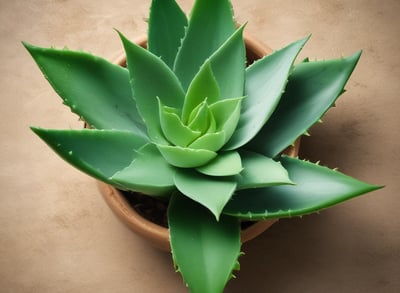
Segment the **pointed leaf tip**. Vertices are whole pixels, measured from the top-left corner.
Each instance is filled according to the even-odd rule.
[[[202,205],[212,212],[216,219],[219,220],[221,212],[235,191],[237,185],[235,181],[228,178],[215,177],[203,175],[194,170],[184,170],[180,169],[175,174],[174,180],[176,186],[180,192],[189,198]]]
[[[247,146],[250,149],[270,157],[275,157],[289,145],[305,132],[313,125],[318,122],[334,103],[343,91],[344,87],[355,67],[361,55],[361,51],[359,51],[349,57],[323,61],[303,62],[296,64],[291,72],[286,89],[276,108],[270,118]]]
[[[381,188],[381,186],[372,185],[361,181],[331,169],[305,161],[294,158],[283,156],[280,160],[282,164],[288,171],[289,175],[296,185],[286,185],[246,190],[237,192],[230,202],[226,206],[224,213],[246,219],[247,218],[254,219],[277,218],[299,216],[315,212],[329,207],[352,198]]]
[[[178,50],[181,45],[181,41],[185,34],[185,29],[188,25],[188,21],[185,14],[174,0],[166,0],[162,1],[152,1],[150,11],[148,31],[148,50],[159,57],[172,69]]]
[[[59,130],[31,127],[32,131],[36,134],[62,158],[73,166],[89,175],[108,183],[114,184],[110,177],[117,172],[129,165],[135,157],[135,151],[148,142],[140,136],[128,131],[106,130],[87,129],[75,130]]]
[[[238,174],[243,170],[241,158],[238,152],[232,151],[230,152],[224,152],[220,153],[217,157],[208,164],[204,166],[197,168],[197,171],[206,175],[213,176],[230,176]]]
[[[239,148],[249,142],[260,130],[272,115],[280,100],[283,92],[287,83],[288,77],[297,56],[309,37],[307,37],[290,44],[282,49],[255,62],[251,66],[246,69],[245,95],[248,97],[243,101],[241,114],[238,126],[225,147],[226,149],[231,150]]]
[[[127,70],[100,57],[88,53],[63,49],[42,48],[26,44],[25,45],[45,77],[67,106],[94,128],[101,129],[111,129],[128,130],[137,133],[141,133],[144,137],[146,130],[142,120],[136,109],[136,104],[132,96],[131,88],[129,82],[129,75]]]
[[[240,250],[240,224],[238,220],[232,217],[222,215],[220,221],[216,221],[212,214],[200,205],[179,193],[175,193],[172,197],[168,211],[168,220],[170,232],[171,245],[174,262],[185,281],[192,292],[222,292],[226,284],[231,277],[232,271],[238,268],[238,257],[241,255]]]
[[[127,60],[127,67],[129,72],[132,90],[137,104],[138,111],[146,124],[149,136],[152,141],[156,143],[166,144],[168,143],[162,133],[158,110],[158,103],[157,96],[165,106],[181,109],[184,101],[185,94],[178,79],[169,67],[158,57],[147,50],[129,41],[121,33],[121,38],[125,49]]]

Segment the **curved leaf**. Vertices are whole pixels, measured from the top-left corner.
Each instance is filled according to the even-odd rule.
[[[199,131],[202,133],[206,133],[209,128],[210,128],[211,124],[212,121],[215,129],[215,122],[211,114],[207,103],[207,99],[205,99],[202,103],[198,105],[198,107],[194,109],[189,117],[188,123],[190,128],[195,131]]]
[[[226,206],[224,213],[242,218],[255,220],[259,219],[298,216],[318,211],[354,197],[381,188],[378,186],[370,185],[331,169],[297,159],[285,156],[281,158],[282,165],[288,170],[289,175],[296,185],[276,186],[257,189],[249,189],[238,192]]]
[[[73,112],[80,116],[93,127],[99,129],[111,129],[128,130],[146,137],[146,129],[141,118],[136,109],[136,103],[132,96],[129,80],[129,75],[128,71],[120,66],[111,63],[106,60],[87,53],[74,51],[42,48],[23,43],[32,56],[48,81],[63,100],[65,105],[69,106]]]
[[[243,171],[235,177],[238,183],[237,190],[241,189],[258,188],[276,185],[294,184],[290,179],[287,171],[282,165],[282,164],[264,156],[256,153],[245,151],[241,151],[240,154],[242,159],[243,167]]]
[[[198,149],[204,149],[215,152],[221,149],[221,148],[224,144],[226,140],[225,138],[226,136],[224,131],[219,131],[221,132],[207,133],[201,136],[194,141],[188,146],[189,148]]]
[[[202,64],[230,37],[235,30],[235,25],[233,17],[233,13],[230,1],[226,0],[203,0],[201,1],[195,1],[190,17],[187,31],[177,55],[174,66],[174,71],[181,82],[183,88],[186,90],[190,83]],[[208,38],[211,34],[213,38]]]
[[[225,285],[232,276],[232,271],[238,267],[238,258],[240,255],[240,225],[237,219],[226,216],[222,216],[218,223],[213,216],[205,209],[200,205],[180,194],[175,194],[171,200],[168,211],[168,219],[173,259],[177,269],[182,275],[189,288],[191,293],[219,292],[223,292]]]
[[[225,131],[225,139],[224,144],[229,140],[237,126],[240,116],[241,105],[244,98],[240,97],[241,98],[235,98],[225,99],[217,102],[209,106],[210,110],[212,113],[216,123],[216,131]]]
[[[181,40],[184,36],[187,25],[187,19],[184,13],[179,6],[174,0],[153,0],[151,6],[150,10],[148,34],[148,50],[154,54],[161,57],[162,60],[172,69],[179,48],[181,44]]]
[[[186,196],[199,203],[211,211],[218,221],[222,210],[226,204],[230,199],[236,188],[236,182],[230,179],[225,179],[203,175],[193,170],[185,170],[179,169],[175,174],[174,180],[177,188],[181,192]]]
[[[184,123],[188,123],[189,117],[192,111],[200,104],[207,99],[208,104],[212,104],[220,99],[220,94],[218,85],[212,72],[210,62],[206,61],[202,66],[190,84],[186,95],[182,111],[182,120]]]
[[[36,128],[31,129],[43,140],[62,158],[78,169],[94,177],[110,184],[115,183],[109,178],[115,173],[129,165],[135,157],[136,153],[135,150],[139,149],[148,142],[140,136],[128,131],[106,130],[85,129],[79,130],[56,130]]]
[[[163,106],[159,100],[159,111],[161,127],[166,139],[172,144],[177,146],[186,147],[190,144],[197,138],[201,135],[201,131],[194,131],[187,126],[183,124],[180,118],[176,112],[172,109],[168,107]]]
[[[127,67],[129,71],[131,84],[135,97],[139,112],[146,124],[151,140],[157,143],[166,143],[165,139],[162,134],[158,112],[158,97],[163,104],[170,107],[181,109],[183,104],[185,94],[179,82],[174,74],[164,62],[154,55],[145,49],[131,42],[120,34],[125,50],[127,58]]]
[[[196,169],[198,171],[203,174],[211,176],[230,176],[235,175],[239,173],[243,170],[241,158],[238,152],[232,151],[230,152],[224,152],[219,154],[216,158],[206,165]]]
[[[247,96],[242,105],[242,109],[238,126],[233,135],[226,145],[225,149],[235,149],[249,142],[259,131],[262,128],[273,112],[278,104],[286,85],[289,73],[296,57],[308,39],[308,37],[295,42],[280,50],[252,64],[246,71],[245,95]]]
[[[243,37],[243,32],[245,25],[243,25],[233,33],[230,37],[210,58],[212,70],[219,86],[222,99],[236,97],[240,97],[244,95],[245,72],[246,56],[246,52]]]
[[[325,112],[333,105],[337,98],[343,91],[344,87],[359,59],[361,52],[357,53],[347,58],[343,58],[335,60],[311,62],[303,62],[295,66],[291,75],[285,92],[276,110],[263,128],[249,144],[248,147],[269,157],[274,157],[295,141],[296,138],[303,134],[322,117]]]
[[[170,194],[175,188],[173,177],[176,169],[166,162],[159,152],[156,146],[152,144],[147,144],[138,150],[135,158],[130,165],[120,171],[116,172],[111,178],[112,181],[130,190],[144,193],[150,195],[159,195]]]
[[[217,153],[213,151],[202,149],[197,149],[166,145],[157,145],[160,152],[167,162],[172,165],[177,167],[184,168],[193,168],[201,166],[207,163],[216,157]]]

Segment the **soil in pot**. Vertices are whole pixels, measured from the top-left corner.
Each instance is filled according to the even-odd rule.
[[[139,214],[143,217],[151,222],[163,227],[168,228],[168,221],[167,216],[168,202],[136,192],[124,191],[120,191],[130,206]],[[247,228],[251,226],[256,222],[253,221],[243,221],[241,224],[242,230]]]

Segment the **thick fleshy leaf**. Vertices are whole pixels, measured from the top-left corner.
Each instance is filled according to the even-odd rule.
[[[213,72],[219,86],[222,99],[244,96],[244,91],[245,70],[246,52],[243,37],[243,32],[245,24],[238,29],[232,35],[210,58]]]
[[[361,52],[357,53],[347,58],[343,58],[334,60],[311,62],[303,62],[295,66],[291,75],[285,92],[276,110],[263,128],[253,140],[249,143],[248,147],[269,157],[274,157],[295,141],[295,139],[305,133],[314,124],[320,120],[321,116],[333,105],[337,98],[343,91],[344,87],[359,59]]]
[[[185,14],[178,5],[175,0],[153,0],[151,6],[150,10],[148,34],[148,47],[149,51],[158,56],[172,69],[179,48],[181,44],[181,40],[185,34],[185,29],[188,24]]]
[[[163,105],[180,109],[182,108],[185,94],[179,82],[174,74],[171,70],[162,60],[145,49],[131,42],[120,34],[125,50],[127,58],[127,67],[129,71],[131,84],[134,94],[139,112],[146,124],[151,140],[157,143],[167,143],[162,134],[158,112],[158,102],[157,98],[159,98]]]
[[[184,148],[184,147],[165,145],[157,145],[160,152],[168,163],[174,166],[182,168],[195,168],[206,164],[216,157],[217,153],[213,151],[202,149]]]
[[[223,130],[225,133],[225,144],[229,140],[237,126],[240,117],[241,105],[244,98],[240,97],[241,98],[236,98],[226,99],[222,100],[210,105],[210,111],[212,112],[216,122],[216,130],[219,131]]]
[[[193,110],[207,98],[207,103],[212,104],[220,99],[220,95],[219,88],[212,71],[211,66],[208,60],[200,69],[189,86],[185,99],[182,111],[182,121],[187,124],[189,119],[189,117]]]
[[[243,170],[241,158],[238,152],[234,151],[228,152],[223,152],[219,154],[216,158],[206,165],[196,169],[198,171],[206,175],[213,176],[230,176],[235,175],[239,173]]]
[[[134,160],[133,160],[131,164],[122,170],[114,174],[111,178],[112,181],[128,189],[144,193],[150,195],[161,195],[170,194],[175,188],[173,177],[175,172],[175,168],[168,164],[159,152],[157,148],[154,144],[147,144],[138,150]]]
[[[160,101],[159,103],[160,121],[162,130],[165,137],[171,144],[183,147],[185,147],[192,143],[193,141],[201,135],[201,131],[194,131],[187,126],[183,124],[177,112],[173,108],[163,106]]]
[[[115,173],[129,165],[135,157],[136,151],[148,142],[144,138],[131,132],[126,131],[85,129],[79,130],[53,130],[36,128],[31,129],[42,139],[62,158],[78,169],[96,178],[108,183],[113,184],[110,178]]]
[[[224,213],[242,218],[255,220],[259,219],[298,216],[315,212],[359,195],[378,189],[381,187],[368,184],[325,167],[293,158],[285,156],[281,158],[281,162],[288,171],[290,177],[297,185],[276,186],[257,189],[250,189],[237,192],[230,202],[226,206]]]
[[[199,173],[194,170],[184,170],[180,169],[175,174],[174,181],[175,179],[175,184],[179,191],[188,197],[204,206],[212,212],[218,221],[222,210],[226,204],[230,199],[236,188],[236,182],[228,178],[213,177],[204,175]]]
[[[210,111],[207,102],[207,100],[205,100],[200,104],[199,104],[197,108],[194,109],[189,117],[189,125],[188,125],[191,129],[195,131],[199,131],[202,133],[206,133],[209,128],[210,128],[211,124],[211,122],[213,119],[212,115],[210,115]],[[214,123],[214,129],[215,127],[215,121]]]
[[[262,155],[256,153],[245,151],[241,151],[240,153],[242,160],[243,167],[243,171],[235,177],[238,183],[237,189],[259,188],[264,187],[278,185],[290,184],[294,184],[290,179],[287,171],[282,165],[282,164]]]
[[[207,133],[201,136],[194,141],[188,146],[189,148],[198,149],[204,149],[215,152],[221,149],[221,148],[224,144],[226,140],[225,138],[226,136],[224,131],[220,131],[220,132]]]
[[[281,97],[287,83],[288,76],[296,57],[308,39],[304,38],[291,44],[284,48],[269,55],[251,65],[246,71],[245,95],[247,96],[242,105],[242,109],[238,126],[229,142],[227,144],[226,149],[235,149],[249,142],[259,131],[264,125],[275,109]]]
[[[61,50],[50,48],[42,48],[23,43],[32,56],[48,81],[63,100],[65,105],[69,106],[73,112],[80,116],[93,127],[99,129],[111,129],[128,130],[141,135],[146,136],[146,128],[136,109],[136,103],[132,96],[129,80],[129,75],[128,71],[120,66],[111,63],[104,59],[87,53],[67,50]]]
[[[218,223],[213,216],[203,207],[187,198],[181,194],[178,193],[173,196],[169,206],[168,215],[168,219],[172,252],[174,262],[178,270],[182,275],[189,288],[191,293],[222,292],[226,284],[232,276],[232,271],[239,268],[238,260],[240,254],[240,225],[237,219],[227,216],[222,216]]]
[[[200,1],[195,1],[190,17],[187,31],[177,55],[174,66],[174,71],[178,77],[185,91],[202,64],[230,37],[235,30],[235,23],[233,17],[233,13],[230,1],[226,0],[204,0]],[[213,38],[208,38],[211,34]]]

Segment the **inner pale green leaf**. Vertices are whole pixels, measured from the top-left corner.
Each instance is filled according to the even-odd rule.
[[[212,118],[207,102],[206,98],[202,103],[197,106],[192,112],[189,117],[189,122],[188,126],[193,130],[195,131],[199,131],[202,133],[206,133],[208,129],[209,129],[211,125],[210,125]]]
[[[213,75],[211,68],[210,62],[208,60],[200,69],[189,86],[185,99],[182,111],[182,120],[184,123],[188,123],[189,117],[193,110],[207,98],[208,103],[211,104],[219,100],[220,98],[219,88],[217,83]]]
[[[206,165],[196,169],[198,171],[206,175],[213,176],[230,176],[239,174],[243,170],[241,158],[238,152],[234,151],[228,152],[221,152],[216,158]]]
[[[216,152],[205,149],[197,149],[166,145],[157,145],[159,150],[167,162],[172,165],[177,167],[184,168],[195,168],[203,165],[209,162],[217,156]]]
[[[189,145],[201,135],[201,131],[195,131],[183,124],[180,118],[177,113],[179,111],[175,111],[169,107],[163,106],[159,100],[159,108],[161,127],[164,135],[169,142],[174,145],[185,147]]]
[[[241,97],[237,98],[226,99],[219,101],[213,104],[209,107],[216,122],[216,130],[225,132],[225,143],[228,141],[234,132],[237,126],[240,116],[242,100],[245,98]]]
[[[221,149],[221,148],[224,144],[226,140],[225,137],[225,132],[223,131],[218,131],[220,132],[208,133],[207,133],[201,136],[188,146],[189,147],[195,149],[204,149],[212,151],[217,151]]]

